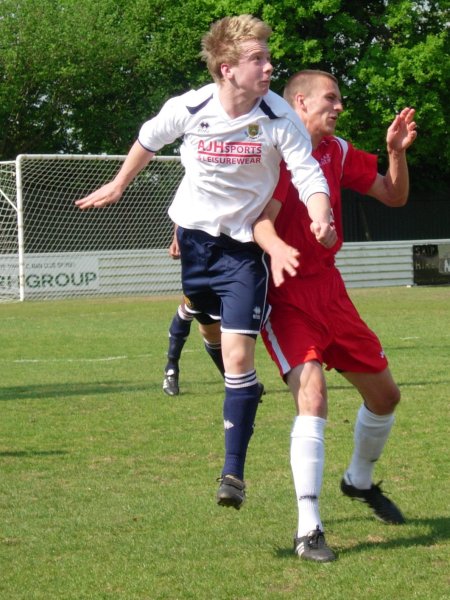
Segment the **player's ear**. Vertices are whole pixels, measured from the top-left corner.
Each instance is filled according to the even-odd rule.
[[[302,93],[298,92],[295,96],[295,106],[296,108],[300,108],[302,110],[306,110],[305,97],[306,96]]]
[[[222,77],[223,80],[232,78],[232,67],[230,64],[226,63],[222,63],[220,66]]]

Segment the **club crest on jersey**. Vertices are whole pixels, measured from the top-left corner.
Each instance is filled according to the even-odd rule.
[[[209,130],[209,126],[210,127],[208,122],[203,121],[199,124],[198,129],[201,132],[205,132]]]
[[[253,139],[257,139],[261,134],[260,127],[258,123],[253,123],[248,125],[246,133],[249,138]]]

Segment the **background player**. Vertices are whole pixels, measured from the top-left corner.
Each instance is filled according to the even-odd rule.
[[[334,560],[335,554],[326,544],[319,512],[319,504],[324,462],[324,432],[327,415],[327,393],[322,364],[338,370],[359,392],[363,399],[356,419],[353,456],[341,482],[341,491],[349,497],[367,503],[378,518],[387,523],[399,524],[405,522],[402,513],[372,481],[373,469],[384,447],[394,422],[394,410],[400,399],[400,392],[394,381],[379,340],[361,319],[348,295],[334,258],[343,241],[341,210],[341,188],[348,188],[373,197],[390,207],[403,206],[407,201],[409,182],[405,151],[417,137],[413,109],[406,108],[397,115],[387,131],[388,169],[384,176],[377,172],[377,157],[358,150],[349,143],[333,135],[338,117],[343,109],[338,83],[332,75],[320,71],[308,70],[297,73],[287,83],[284,95],[304,122],[311,136],[314,152],[329,183],[331,203],[339,242],[329,250],[314,243],[310,231],[310,219],[291,182],[289,172],[284,168],[271,202],[254,228],[255,238],[271,257],[272,278],[268,296],[272,310],[263,332],[264,343],[293,394],[297,411],[291,434],[291,464],[298,505],[298,526],[294,541],[294,550],[301,558],[324,562]]]
[[[163,389],[164,393],[170,396],[175,396],[179,394],[179,376],[180,370],[179,363],[182,351],[190,332],[194,315],[189,312],[183,297],[172,320],[169,329],[169,342],[167,354],[167,362],[164,370]],[[213,361],[223,378],[226,375],[222,357],[221,348],[221,341],[220,320],[214,320],[208,315],[196,315],[199,326],[199,331],[203,338],[205,349]],[[180,252],[176,234],[176,227],[175,227],[172,241],[169,247],[169,255],[175,260],[180,259]]]

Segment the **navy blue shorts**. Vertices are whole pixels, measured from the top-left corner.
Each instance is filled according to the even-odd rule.
[[[181,257],[182,283],[183,292],[187,309],[201,321],[201,313],[221,322],[221,331],[253,335],[257,335],[268,314],[268,308],[266,299],[268,275],[267,257],[255,243],[245,243],[239,242],[225,235],[214,237],[202,231],[185,229],[178,226],[177,234]]]

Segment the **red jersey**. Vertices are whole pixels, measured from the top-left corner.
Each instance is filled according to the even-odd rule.
[[[341,247],[343,242],[342,212],[341,201],[341,189],[346,188],[365,194],[372,185],[377,175],[377,157],[373,155],[355,148],[348,142],[335,136],[328,136],[323,138],[312,154],[319,163],[328,183],[330,192],[330,199],[338,240],[332,249],[327,249],[317,242],[310,230],[310,219],[305,205],[299,201],[298,192],[291,182],[291,176],[284,163],[281,164],[279,182],[273,194],[274,198],[283,204],[275,222],[275,228],[279,236],[288,244],[296,248],[301,252],[300,265],[297,276],[303,278],[318,274],[324,270],[334,266],[335,260],[335,255]]]
[[[325,174],[330,190],[330,201],[333,212],[338,241],[332,249],[327,249],[317,242],[310,230],[310,219],[305,206],[299,199],[297,191],[290,182],[290,174],[283,164],[278,185],[272,196],[283,204],[275,222],[276,233],[287,243],[301,251],[300,266],[296,277],[286,276],[285,282],[277,289],[270,278],[269,297],[272,310],[262,332],[263,342],[284,377],[295,366],[314,360],[325,363],[327,369],[335,368],[340,371],[378,373],[384,370],[388,364],[379,340],[360,317],[346,291],[344,282],[335,264],[335,255],[342,245],[343,237],[341,197],[341,188],[348,188],[365,194],[373,183],[377,175],[377,157],[354,148],[351,144],[333,135],[323,139],[313,154]]]

